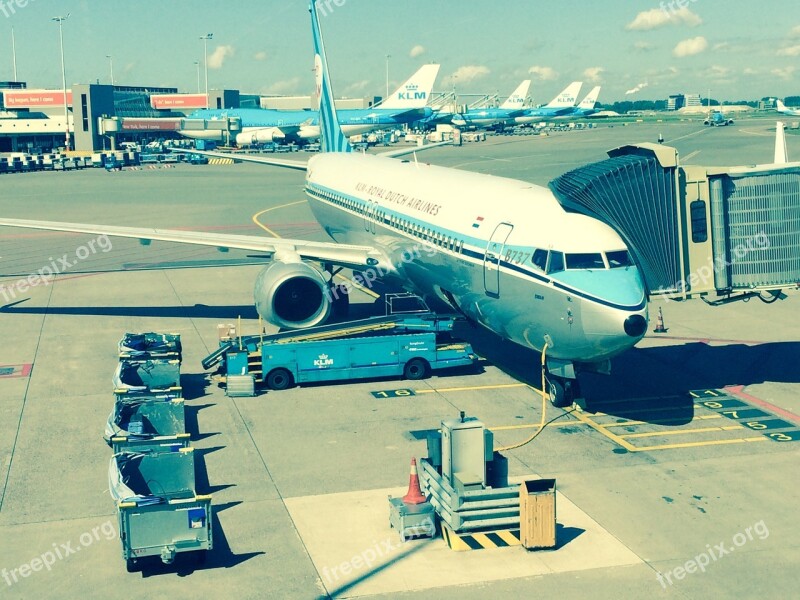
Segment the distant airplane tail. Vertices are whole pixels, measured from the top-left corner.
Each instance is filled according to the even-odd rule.
[[[546,107],[551,108],[563,108],[574,107],[576,103],[578,95],[582,86],[582,82],[577,81],[572,83],[550,102]]]
[[[595,86],[591,91],[580,103],[578,106],[579,109],[588,110],[593,110],[597,101],[602,86]]]
[[[422,67],[396,90],[383,102],[379,106],[379,108],[390,109],[405,109],[422,108],[426,106],[429,100],[432,89],[440,68],[440,64],[427,64]]]
[[[317,13],[316,0],[311,0],[310,8],[315,55],[315,63],[314,67],[316,83],[316,94],[319,99],[319,107],[321,138],[321,152],[351,152],[352,148],[347,138],[342,132],[336,112],[326,57]]]
[[[525,100],[526,100],[531,82],[532,80],[528,79],[523,81],[509,97],[500,107],[503,109],[520,109],[524,107]]]

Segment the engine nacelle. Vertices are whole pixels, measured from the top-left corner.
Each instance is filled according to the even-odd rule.
[[[263,129],[253,130],[237,134],[235,139],[238,146],[244,146],[253,144],[266,143],[282,140],[286,137],[284,135],[278,128],[267,128]]]
[[[259,273],[255,283],[254,296],[257,311],[266,320],[281,328],[305,328],[321,324],[328,318],[331,308],[331,298],[327,276],[309,264],[301,261],[295,262],[284,262],[276,260]]]

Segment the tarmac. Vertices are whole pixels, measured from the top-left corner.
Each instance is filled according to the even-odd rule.
[[[440,538],[404,542],[388,526],[388,495],[403,495],[411,457],[426,456],[424,433],[464,411],[493,429],[497,446],[527,439],[542,418],[537,356],[481,330],[461,329],[481,357],[481,373],[444,372],[418,382],[389,379],[302,387],[245,398],[229,398],[199,363],[218,346],[217,324],[240,322],[245,334],[259,331],[251,290],[263,259],[248,253],[65,234],[0,228],[0,340],[0,494],[0,598],[89,597],[174,598],[198,595],[229,598],[474,598],[543,595],[608,598],[795,597],[800,550],[796,495],[800,447],[800,327],[797,291],[771,306],[755,301],[718,307],[660,300],[651,304],[651,331],[637,347],[613,360],[613,375],[582,378],[586,400],[566,411],[546,405],[546,420],[557,417],[531,444],[507,452],[511,477],[557,479],[558,548],[529,552],[518,546],[453,553]],[[197,491],[214,495],[214,549],[203,566],[180,554],[172,566],[148,561],[138,573],[126,573],[106,473],[111,452],[101,436],[113,403],[111,377],[117,361],[116,344],[125,331],[180,332],[184,349],[182,376],[189,427],[198,458]],[[102,170],[0,176],[1,215],[9,217],[326,239],[303,200],[303,174],[242,163],[109,173]],[[739,165],[771,162],[775,120],[751,119],[723,128],[704,128],[697,122],[641,123],[540,136],[490,136],[486,142],[429,150],[418,160],[543,183],[570,169],[602,159],[609,148],[664,137],[688,165]],[[360,292],[353,297],[355,316],[382,311],[381,300]],[[59,274],[50,282],[25,285],[27,276],[50,264]],[[800,154],[800,136],[788,135],[789,158]],[[668,332],[652,334],[659,306]],[[45,568],[40,557],[57,549],[60,557]],[[400,389],[414,394],[384,398],[372,394]]]

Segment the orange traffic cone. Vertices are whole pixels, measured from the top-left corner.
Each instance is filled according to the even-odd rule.
[[[407,504],[414,504],[414,505],[422,503],[426,501],[426,499],[421,490],[419,480],[417,469],[416,459],[412,457],[411,461],[409,487],[407,494],[403,496],[402,501]]]
[[[656,333],[665,333],[668,331],[665,327],[663,317],[662,310],[659,306],[656,327],[653,331]]]

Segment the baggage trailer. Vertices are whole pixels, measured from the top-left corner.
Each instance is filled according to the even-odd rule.
[[[267,336],[238,337],[225,343],[202,363],[205,369],[224,360],[224,369],[227,375],[251,375],[275,391],[285,389],[296,383],[349,380],[365,378],[402,376],[406,379],[417,380],[430,375],[431,371],[445,368],[474,365],[477,359],[470,344],[452,339],[450,334],[456,318],[452,316],[441,316],[431,312],[393,315],[317,327]]]
[[[114,455],[109,464],[109,490],[117,505],[119,534],[122,547],[122,556],[129,572],[135,570],[140,559],[158,555],[164,564],[171,564],[178,553],[194,552],[198,562],[204,562],[206,553],[213,548],[211,495],[196,495],[193,448],[186,448],[176,452],[147,454],[124,452]]]
[[[106,424],[104,439],[111,445],[115,454],[127,450],[134,452],[156,452],[173,451],[189,446],[190,436],[185,430],[185,419],[184,400],[178,395],[166,393],[138,393],[125,389],[116,389],[115,394],[115,404]]]
[[[119,359],[150,360],[154,359],[175,360],[181,361],[182,357],[182,346],[179,334],[166,334],[153,332],[137,333],[126,332],[118,344]]]
[[[121,358],[113,377],[113,384],[115,389],[127,389],[139,392],[146,392],[169,393],[179,396],[181,395],[180,379],[180,360],[176,359],[141,359]]]

